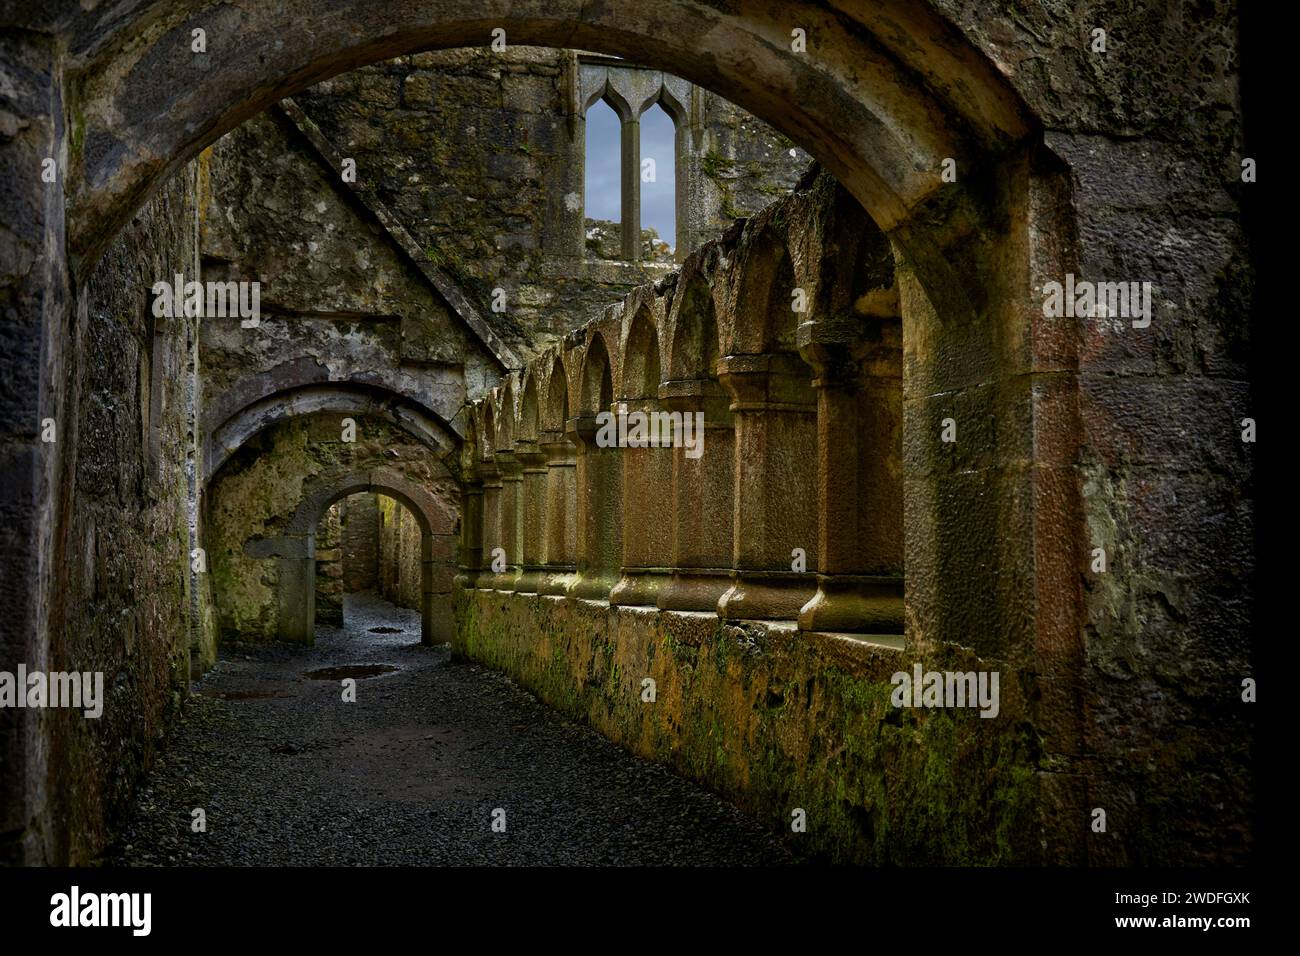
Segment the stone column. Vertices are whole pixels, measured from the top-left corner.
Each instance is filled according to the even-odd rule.
[[[427,549],[422,552],[426,565],[422,572],[428,576],[422,579],[424,591],[424,642],[430,644],[455,643],[456,639],[452,597],[457,546],[456,535],[433,533],[421,536],[428,541]]]
[[[522,572],[522,547],[521,518],[523,482],[522,465],[515,456],[513,449],[497,449],[495,459],[500,476],[501,488],[499,503],[499,530],[498,546],[505,550],[506,571],[495,578],[493,587],[498,590],[513,591],[516,583]]]
[[[434,609],[435,605],[433,539],[431,533],[425,532],[421,534],[421,642],[426,645],[435,644]]]
[[[818,593],[800,610],[799,627],[804,630],[882,635],[901,647],[903,627],[901,436],[902,420],[901,331],[897,320],[882,322],[851,318],[805,322],[797,331],[801,353],[814,370],[818,404]]]
[[[315,553],[315,529],[303,534],[290,534],[244,546],[246,552],[254,557],[279,556],[277,635],[278,640],[309,645],[314,644],[316,558]]]
[[[465,477],[462,489],[462,508],[460,534],[460,559],[454,585],[465,590],[475,588],[483,567],[483,484],[477,475]]]
[[[572,598],[607,601],[611,590],[618,581],[621,558],[621,516],[619,512],[621,494],[620,449],[615,447],[601,448],[596,445],[597,426],[595,414],[569,419],[566,432],[578,447],[576,508],[577,536],[576,576],[565,593]]]
[[[671,513],[672,567],[670,581],[658,592],[657,607],[668,610],[716,611],[719,598],[732,586],[734,433],[727,399],[718,383],[710,379],[665,382],[659,387],[662,405],[685,416],[704,415],[704,440],[698,457],[692,457],[684,447],[672,448]]]
[[[544,561],[544,574],[538,593],[550,595],[563,595],[572,582],[576,568],[576,525],[575,520],[576,500],[576,452],[574,444],[561,432],[545,432],[539,444],[546,456],[546,487]]]
[[[623,491],[622,515],[625,532],[622,536],[621,577],[610,593],[609,600],[612,605],[655,606],[659,591],[667,583],[672,553],[672,499],[673,435],[669,430],[654,440],[663,446],[627,447],[620,450]],[[647,440],[654,436],[652,416],[660,410],[656,399],[629,399],[617,404],[618,414],[644,413],[647,421]]]
[[[514,587],[518,593],[537,593],[544,573],[543,558],[545,541],[548,469],[545,455],[538,442],[528,439],[516,440],[515,454],[522,467],[522,574]]]
[[[638,262],[641,257],[640,194],[640,141],[639,118],[625,119],[621,125],[621,249],[623,259],[632,262]]]
[[[808,367],[793,353],[724,356],[719,362],[720,380],[732,397],[730,408],[735,422],[732,587],[718,600],[718,615],[725,619],[796,619],[802,606],[814,595],[817,545],[816,408]],[[802,573],[792,570],[795,548],[804,550],[808,570]]]
[[[494,459],[480,463],[479,469],[482,485],[482,532],[481,537],[482,571],[477,577],[476,588],[490,590],[495,587],[499,573],[493,570],[494,551],[500,544],[500,505],[502,485],[500,474]]]

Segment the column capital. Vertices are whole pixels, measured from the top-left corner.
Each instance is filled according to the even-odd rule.
[[[832,316],[805,321],[797,327],[797,341],[800,354],[815,373],[813,384],[815,388],[855,388],[862,378],[862,362],[871,347],[871,336],[863,319],[852,316]]]
[[[499,474],[503,480],[512,480],[518,478],[522,471],[522,464],[517,458],[513,449],[496,449],[494,458]]]
[[[815,413],[815,401],[809,391],[810,370],[797,354],[788,352],[773,353],[728,355],[718,361],[719,381],[731,396],[730,411],[787,411]]]
[[[524,474],[544,471],[546,460],[546,454],[537,440],[529,439],[516,439],[514,456],[522,465]]]
[[[594,447],[596,434],[599,428],[596,413],[592,413],[569,418],[565,424],[565,434],[571,442],[580,447]]]
[[[478,469],[480,481],[480,487],[487,488],[495,487],[500,488],[500,483],[501,473],[494,458],[480,462]]]
[[[709,378],[698,379],[674,380],[661,383],[659,389],[659,401],[662,408],[672,412],[692,413],[704,412],[706,428],[733,427],[728,407],[728,399],[725,392],[716,380]]]
[[[570,466],[574,465],[575,448],[574,443],[567,437],[563,431],[555,430],[542,432],[539,441],[539,447],[544,455],[547,467]]]

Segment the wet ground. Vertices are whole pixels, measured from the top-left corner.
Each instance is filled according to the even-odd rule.
[[[400,609],[372,595],[348,595],[343,628],[319,627],[314,648],[231,644],[195,691],[160,760],[139,792],[134,813],[105,862],[116,865],[762,865],[794,862],[775,836],[717,796],[627,753],[594,731],[559,715],[502,675],[471,664],[451,662],[448,648],[420,646],[418,612]],[[192,832],[195,808],[204,810],[207,832]],[[355,702],[345,702],[343,679],[355,680]]]

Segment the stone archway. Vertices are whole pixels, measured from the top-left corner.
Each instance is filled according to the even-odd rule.
[[[693,0],[581,2],[577,1],[343,0],[324,10],[309,0],[235,6],[211,0],[147,1],[109,22],[101,14],[50,22],[47,32],[67,39],[29,44],[33,68],[23,72],[26,132],[5,150],[16,168],[37,169],[43,156],[59,156],[61,189],[41,191],[15,249],[40,266],[22,275],[11,312],[12,342],[27,342],[8,363],[36,386],[11,420],[37,422],[62,396],[61,376],[39,373],[67,349],[74,289],[149,193],[215,138],[294,91],[358,65],[416,50],[487,44],[494,28],[504,29],[510,42],[581,48],[636,58],[716,91],[792,137],[841,180],[901,251],[901,302],[912,338],[907,355],[915,429],[926,429],[944,411],[934,396],[954,396],[984,418],[1024,423],[1019,434],[999,433],[987,459],[996,482],[989,495],[937,487],[930,445],[912,441],[918,506],[909,518],[909,563],[941,570],[963,561],[980,570],[963,593],[948,588],[921,601],[926,634],[989,633],[1004,636],[997,648],[1039,653],[1048,689],[1068,688],[1079,649],[1077,547],[1084,539],[1072,451],[1078,441],[1075,343],[1031,335],[1029,290],[1064,271],[1073,250],[1048,237],[1075,234],[1067,180],[1034,136],[1035,123],[994,65],[926,2],[870,0],[849,10],[806,3],[719,8]],[[42,458],[14,457],[3,477],[25,519],[17,530],[38,560],[0,558],[0,571],[18,618],[30,622],[32,660],[48,651],[46,542],[60,533],[56,477],[63,461],[55,450]],[[967,561],[965,527],[997,543],[995,560]],[[204,30],[211,54],[197,65],[189,46],[193,30]],[[946,187],[939,175],[945,159],[954,159],[960,183]],[[791,52],[792,28],[807,34],[808,53]],[[26,424],[14,429],[23,453],[35,443]],[[1050,712],[1074,714],[1068,702],[1047,705]],[[1051,443],[1027,442],[1021,436],[1056,435]],[[964,600],[969,593],[994,595],[988,603]],[[297,626],[310,640],[310,613]]]
[[[390,422],[435,453],[455,474],[461,438],[451,426],[420,402],[400,393],[352,382],[336,382],[272,392],[256,398],[231,413],[228,418],[203,430],[202,462],[205,485],[218,475],[223,465],[249,440],[266,429],[289,418],[324,413],[356,417],[369,416]]]
[[[1079,442],[1077,360],[1074,340],[1034,334],[1031,290],[1069,270],[1074,249],[1046,237],[1076,235],[1068,171],[1043,144],[1039,123],[1012,83],[951,16],[921,0],[874,0],[847,9],[809,2],[723,8],[693,0],[581,2],[542,0],[341,0],[326,10],[309,0],[235,7],[214,0],[146,1],[115,20],[49,14],[47,32],[67,35],[66,47],[28,50],[40,62],[30,81],[41,87],[18,149],[59,156],[61,190],[48,192],[27,231],[20,252],[45,263],[20,283],[12,335],[57,356],[65,347],[74,291],[130,216],[169,175],[228,130],[302,88],[363,64],[421,50],[488,45],[499,28],[511,44],[577,48],[634,59],[708,88],[770,123],[822,162],[888,236],[898,258],[914,430],[940,414],[934,396],[950,395],[980,406],[996,395],[998,418],[1026,423],[1025,432],[1062,435],[1057,455],[1001,431],[987,459],[998,482],[996,493],[982,496],[979,524],[1006,546],[974,590],[988,593],[999,574],[1018,583],[987,612],[969,621],[965,601],[927,600],[942,612],[944,630],[1017,631],[1008,641],[1018,647],[1057,647],[1065,670],[1078,663],[1078,604],[1052,607],[1039,583],[1050,580],[1078,593],[1074,554],[1086,538],[1070,450]],[[941,567],[966,559],[945,524],[952,509],[932,495],[908,522],[909,565]],[[16,499],[32,503],[33,520],[21,533],[32,542],[53,510],[48,469],[13,476]],[[41,636],[45,586],[38,568],[13,568],[15,604]],[[36,421],[59,400],[58,376],[43,376],[24,420]],[[925,488],[934,464],[918,455],[906,467]],[[29,349],[10,360],[23,374],[34,373],[42,359]],[[202,31],[207,53],[193,52],[194,31]],[[958,172],[955,183],[942,176],[950,161]],[[20,166],[37,169],[40,161],[24,154]],[[35,31],[44,17],[37,12],[26,26]]]
[[[588,4],[570,0],[359,0],[323,7],[309,0],[235,8],[216,0],[154,1],[93,32],[95,42],[71,53],[84,75],[77,154],[71,157],[70,253],[78,276],[93,264],[119,226],[162,180],[228,130],[294,92],[359,65],[420,50],[488,45],[499,28],[508,43],[581,49],[629,58],[707,87],[774,125],[817,158],[850,190],[885,231],[898,227],[942,188],[940,168],[951,157],[964,170],[975,170],[1011,149],[1033,131],[1035,121],[1005,78],[944,16],[915,0],[878,0],[849,11],[806,2],[725,10],[693,0],[670,0],[649,6],[637,0]],[[911,251],[945,279],[953,278],[941,255],[923,255],[925,242]],[[203,30],[208,53],[198,65],[191,47],[194,30]]]
[[[277,540],[276,552],[280,563],[279,586],[279,639],[292,642],[313,643],[315,623],[316,530],[323,515],[334,502],[351,494],[368,491],[385,494],[396,499],[411,511],[421,530],[421,639],[426,645],[450,640],[449,617],[437,614],[435,536],[451,536],[453,525],[429,492],[401,474],[389,469],[379,468],[332,478],[320,483],[304,495],[283,536]]]

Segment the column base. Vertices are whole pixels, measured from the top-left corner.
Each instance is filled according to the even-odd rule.
[[[719,600],[732,586],[730,569],[674,569],[667,583],[659,591],[656,604],[663,610],[717,612]]]
[[[516,590],[516,584],[522,573],[522,569],[512,567],[501,573],[491,573],[480,575],[476,583],[476,587],[481,590],[497,590],[510,592]]]
[[[554,596],[564,596],[575,579],[575,570],[573,566],[549,566],[543,569],[543,575],[538,588],[537,593],[541,595]]]
[[[886,576],[818,575],[818,591],[803,607],[798,615],[799,629],[807,631],[880,634],[904,634],[902,578]]]
[[[795,620],[799,615],[800,611],[815,593],[815,583],[811,575],[794,573],[764,572],[733,573],[732,585],[718,601],[717,610],[719,617],[725,620]]]
[[[517,593],[533,594],[538,593],[541,584],[546,574],[546,569],[542,566],[533,566],[525,565],[522,573],[512,589]]]
[[[577,573],[565,593],[566,597],[573,599],[608,601],[610,592],[617,583],[619,579],[616,573],[612,572],[589,571]]]
[[[656,606],[658,594],[668,582],[668,569],[645,568],[624,569],[622,577],[610,592],[609,601],[610,605],[627,606]]]

